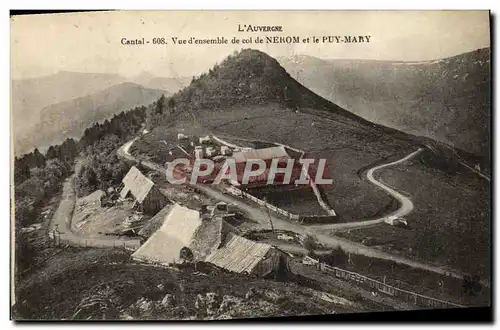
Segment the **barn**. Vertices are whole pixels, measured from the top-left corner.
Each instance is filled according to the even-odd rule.
[[[235,152],[232,157],[236,163],[237,179],[240,186],[242,183],[243,175],[246,165],[249,160],[254,160],[258,159],[263,160],[266,164],[266,171],[259,176],[251,177],[250,176],[248,184],[242,188],[250,188],[259,187],[267,185],[267,181],[269,173],[270,166],[273,159],[278,159],[278,168],[286,168],[288,160],[292,158],[283,146],[278,146],[274,147],[257,149],[247,152]],[[291,177],[291,183],[300,178],[301,170],[302,165],[295,159]],[[283,184],[284,177],[284,173],[277,173],[275,176],[274,184],[277,185]],[[258,165],[254,165],[254,169],[256,169]]]
[[[123,187],[120,193],[120,198],[124,199],[131,195],[135,200],[135,202],[143,212],[153,215],[162,209],[168,202],[168,198],[161,193],[150,179],[145,176],[133,165],[122,181]]]
[[[234,228],[218,217],[207,219],[202,219],[199,211],[190,209],[178,204],[173,204],[166,207],[150,220],[154,228],[150,228],[146,231],[155,231],[147,240],[132,256],[134,260],[149,262],[154,262],[165,264],[177,263],[181,261],[181,249],[186,248],[190,250],[193,257],[193,261],[204,261],[208,255],[219,248],[228,233],[238,233],[238,230]],[[146,234],[142,230],[139,234]]]
[[[134,260],[167,264],[180,261],[180,250],[190,245],[195,232],[201,224],[201,219],[198,211],[189,209],[176,204],[172,207],[168,206],[168,212],[163,215],[163,223],[160,228],[151,235],[151,237],[131,256]]]
[[[259,243],[231,233],[229,233],[225,242],[222,247],[216,250],[207,257],[206,262],[227,270],[232,272],[254,276],[265,276],[280,270],[288,264],[288,255],[282,251],[268,244]]]

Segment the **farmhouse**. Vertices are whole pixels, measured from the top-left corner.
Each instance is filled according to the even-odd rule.
[[[274,159],[278,159],[278,168],[286,168],[288,160],[291,159],[284,146],[273,147],[260,149],[256,149],[246,152],[235,152],[232,156],[236,164],[237,178],[238,183],[242,184],[243,175],[247,162],[253,160],[259,159],[264,161],[266,165],[266,169],[265,172],[258,176],[250,177],[247,185],[244,185],[248,188],[260,187],[267,185],[270,166],[273,160]],[[291,178],[290,182],[292,183],[300,177],[302,165],[296,160],[294,160],[294,165],[292,169]],[[275,175],[274,185],[282,184],[285,176],[282,172]]]
[[[280,250],[268,244],[255,242],[229,232],[226,243],[219,249],[210,254],[205,261],[232,272],[243,274],[258,276],[265,276],[279,270],[287,265],[287,261],[288,255]]]
[[[155,214],[160,210],[168,203],[168,199],[157,189],[152,181],[141,173],[134,165],[122,180],[123,188],[120,193],[120,198],[124,199],[131,195],[135,200],[135,204],[139,205],[140,209],[146,213]]]
[[[200,144],[204,144],[210,142],[211,138],[210,140],[210,136],[206,135],[208,136],[201,137],[199,138],[199,142]]]
[[[227,146],[223,145],[222,147],[221,145],[221,155],[229,155],[231,153],[231,149]]]
[[[232,157],[236,163],[244,163],[250,159],[254,159],[271,160],[275,158],[283,159],[287,159],[290,157],[283,146],[276,146],[278,147],[273,147],[261,149],[256,149],[246,152],[241,151],[234,153]]]
[[[216,216],[208,218],[202,218],[200,212],[177,204],[173,204],[166,207],[150,220],[149,224],[138,233],[150,238],[131,256],[136,261],[159,263],[164,265],[186,261],[204,261],[229,271],[256,276],[265,276],[286,267],[288,255],[284,252],[267,244],[254,242],[240,236],[240,231],[230,225],[220,217]],[[190,251],[190,260],[185,260],[181,251]]]
[[[150,237],[132,256],[134,260],[149,262],[154,262],[165,264],[177,263],[182,261],[181,254],[181,250],[187,248],[192,254],[192,261],[204,261],[206,257],[219,248],[228,233],[238,233],[238,230],[234,228],[218,217],[203,220],[199,212],[177,204],[166,207],[150,220],[151,226],[146,227],[138,233]]]
[[[164,221],[160,228],[152,234],[152,236],[131,256],[135,260],[153,262],[157,262],[167,264],[180,261],[180,250],[184,247],[189,246],[196,230],[201,224],[201,219],[198,211],[188,209],[177,204],[175,204],[164,217]]]

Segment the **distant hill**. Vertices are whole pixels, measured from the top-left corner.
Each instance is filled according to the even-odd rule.
[[[144,73],[133,78],[127,78],[117,74],[95,73],[87,73],[68,71],[61,71],[56,74],[28,79],[12,80],[11,85],[11,104],[13,119],[13,131],[16,136],[20,136],[29,135],[40,121],[41,110],[48,106],[71,100],[104,90],[113,86],[127,82],[135,83],[149,89],[166,91],[167,96],[183,88],[190,82],[191,78],[177,78],[157,77],[149,73]]]
[[[164,91],[155,89],[149,89],[133,83],[122,83],[91,94],[81,97],[47,106],[40,111],[38,120],[30,130],[23,133],[14,132],[15,152],[17,155],[27,152],[34,148],[35,146],[42,150],[50,145],[62,142],[66,138],[70,137],[75,138],[79,138],[87,127],[96,122],[104,120],[120,112],[129,110],[134,107],[150,104],[163,94],[170,95]]]
[[[62,71],[56,74],[42,77],[22,80],[13,80],[11,84],[11,96],[14,124],[14,129],[22,129],[22,127],[30,127],[39,120],[39,111],[43,108],[50,105],[66,101],[105,89],[117,84],[125,82],[126,78],[116,74],[86,73]]]
[[[182,89],[190,84],[192,77],[160,77],[156,76],[149,72],[142,72],[142,73],[130,79],[133,82],[143,86],[147,88],[164,90],[170,93],[174,93]]]
[[[290,58],[278,58],[279,62],[293,77],[318,94],[346,109],[368,120],[413,134],[430,137],[483,157],[489,158],[491,105],[490,86],[490,48],[486,48],[440,60],[420,62],[401,62],[358,60],[325,60],[308,56],[297,56]]]

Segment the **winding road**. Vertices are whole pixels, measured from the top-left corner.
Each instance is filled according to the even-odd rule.
[[[400,207],[396,210],[389,214],[379,218],[371,220],[363,220],[339,224],[332,224],[312,226],[311,227],[326,229],[339,229],[356,228],[374,225],[384,222],[388,222],[407,215],[413,210],[414,206],[411,200],[397,191],[385,185],[381,182],[375,179],[374,174],[377,171],[386,167],[394,166],[409,160],[423,151],[423,147],[396,161],[376,166],[367,171],[366,175],[368,180],[373,184],[385,191],[400,202]]]
[[[77,160],[75,166],[75,170],[73,174],[64,181],[62,192],[62,198],[58,207],[55,211],[49,226],[49,231],[52,232],[57,227],[60,233],[60,238],[61,244],[67,244],[75,246],[98,247],[125,247],[135,249],[140,246],[140,240],[129,238],[118,238],[107,236],[87,236],[79,235],[73,231],[72,232],[71,225],[76,201],[75,180],[81,168],[82,164],[80,160]]]
[[[312,235],[320,242],[325,245],[333,248],[340,247],[347,252],[385,260],[389,260],[416,268],[444,275],[448,275],[457,278],[462,279],[464,274],[458,273],[444,267],[439,267],[408,259],[402,256],[395,255],[342,238],[323,234],[325,231],[325,227],[311,226],[306,226],[277,217],[253,203],[244,201],[231,195],[225,194],[218,188],[213,185],[190,185],[187,181],[186,183],[207,195],[216,199],[236,206],[246,213],[249,218],[258,223],[260,228],[265,229],[271,229],[269,221],[271,220],[275,229],[287,230],[302,233],[306,233]],[[405,157],[397,161],[372,168],[369,172],[372,178],[370,181],[389,193],[394,192],[396,198],[400,197],[403,206],[397,211],[388,216],[374,220],[340,224],[335,224],[337,229],[364,226],[375,224],[383,221],[387,218],[395,215],[399,216],[409,213],[413,209],[413,205],[409,199],[374,179],[373,175],[375,171],[387,166],[391,166],[408,160],[418,154],[422,150],[420,149],[411,153]],[[117,152],[118,156],[131,161],[138,162],[140,161],[129,153],[129,148],[137,138],[124,144]],[[141,160],[142,165],[151,169],[162,173],[166,173],[166,169],[149,161]]]
[[[373,184],[385,191],[400,202],[400,207],[392,213],[376,219],[370,220],[363,220],[344,223],[313,225],[307,226],[310,228],[329,230],[349,229],[370,226],[389,221],[402,217],[410,213],[414,207],[412,201],[407,197],[378,181],[374,177],[374,173],[377,171],[386,167],[394,166],[409,160],[423,151],[423,147],[398,160],[388,163],[376,166],[367,171],[366,175],[368,180]],[[242,147],[230,143],[217,136],[213,135],[213,138],[220,143],[233,147],[241,148]],[[303,154],[304,154],[304,150],[293,149]],[[290,148],[289,146],[283,145],[284,146]]]

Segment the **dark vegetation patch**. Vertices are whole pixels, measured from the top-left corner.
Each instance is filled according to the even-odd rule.
[[[299,215],[327,215],[326,211],[320,206],[314,193],[310,187],[306,189],[302,189],[283,191],[273,191],[261,192],[257,189],[252,190],[250,193],[254,196],[260,199],[264,199],[269,203],[294,214]]]
[[[432,297],[468,306],[486,306],[490,304],[490,299],[489,288],[483,286],[474,292],[467,290],[467,284],[465,278],[456,278],[414,268],[406,265],[400,264],[387,260],[376,259],[360,255],[350,254],[350,262],[348,262],[349,258],[337,258],[332,260],[341,261],[333,263],[334,266],[359,273],[382,282],[385,280],[386,283],[403,289]]]
[[[220,297],[227,295],[244,298],[251,286],[259,292],[272,291],[282,297],[273,303],[273,308],[264,310],[249,300],[247,312],[242,308],[243,317],[277,316],[331,313],[335,306],[312,296],[308,289],[300,287],[295,284],[242,276],[222,272],[213,277],[187,270],[168,269],[139,264],[127,263],[128,255],[122,251],[107,252],[110,250],[87,250],[81,249],[67,252],[53,259],[53,263],[28,279],[18,289],[18,300],[14,309],[18,319],[58,319],[71,318],[82,301],[92,298],[101,299],[104,291],[110,293],[106,295],[108,312],[124,310],[141,299],[156,301],[161,300],[168,293],[175,295],[182,301],[187,310],[187,314],[194,316],[196,312],[194,303],[197,295],[215,291]],[[103,316],[97,311],[92,317],[99,319]],[[157,287],[163,285],[162,291]]]
[[[355,229],[335,234],[360,242],[367,237],[371,237],[380,242],[381,248],[424,261],[428,261],[441,265],[445,265],[464,272],[480,276],[484,279],[490,279],[490,189],[487,181],[473,173],[466,175],[460,173],[451,174],[425,165],[426,159],[418,157],[408,163],[381,170],[379,174],[381,180],[393,188],[410,196],[416,208],[406,217],[410,228],[406,229],[383,225],[366,228]]]

